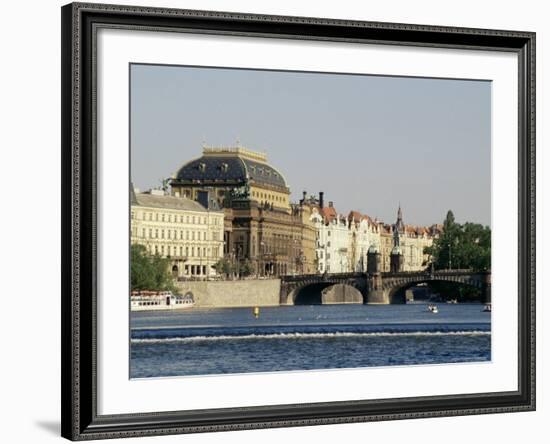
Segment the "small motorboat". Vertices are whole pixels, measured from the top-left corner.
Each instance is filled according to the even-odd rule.
[[[429,305],[428,306],[428,311],[430,311],[432,313],[437,314],[438,312],[438,307],[435,305],[431,304]]]
[[[481,310],[484,312],[491,312],[492,310],[491,304],[490,303],[486,303],[488,304],[485,304],[483,309]]]

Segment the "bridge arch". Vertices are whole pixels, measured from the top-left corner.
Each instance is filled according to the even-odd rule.
[[[337,280],[313,280],[295,284],[291,286],[287,287],[287,294],[286,299],[280,302],[287,305],[316,305],[327,304],[350,303],[366,303],[366,285],[360,285],[363,283],[352,280],[343,281]]]
[[[436,282],[442,282],[454,284],[459,288],[461,286],[467,286],[479,290],[482,297],[483,297],[484,283],[474,275],[475,276],[447,276],[403,277],[388,279],[383,283],[383,289],[387,296],[388,303],[392,304],[406,303],[405,293],[407,289],[422,284],[428,284]]]
[[[317,282],[315,283],[310,283],[299,287],[293,290],[290,295],[293,305],[322,305],[322,291],[327,288],[332,286],[336,283],[330,282]]]

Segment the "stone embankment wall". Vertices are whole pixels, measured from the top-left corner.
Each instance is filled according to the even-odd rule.
[[[195,303],[194,307],[205,308],[235,307],[278,306],[280,301],[280,279],[258,280],[214,281],[191,281],[179,282],[177,284],[181,294],[192,293]]]

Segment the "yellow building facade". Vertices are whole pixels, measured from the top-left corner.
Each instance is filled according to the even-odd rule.
[[[213,267],[223,256],[224,213],[220,210],[210,210],[198,203],[189,199],[165,195],[162,191],[154,190],[150,193],[133,193],[131,205],[131,243],[144,245],[149,254],[155,254],[171,259],[171,270],[174,278],[207,278],[215,276],[216,272]]]

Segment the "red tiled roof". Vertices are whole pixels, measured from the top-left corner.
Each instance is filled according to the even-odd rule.
[[[360,222],[362,218],[362,214],[357,211],[353,211],[353,210],[349,212],[348,218],[351,220],[355,222]]]
[[[319,211],[327,223],[332,221],[337,218],[337,213],[334,207],[324,207],[319,210]]]

